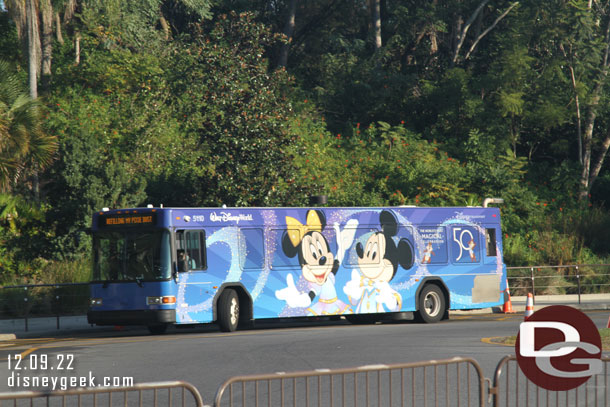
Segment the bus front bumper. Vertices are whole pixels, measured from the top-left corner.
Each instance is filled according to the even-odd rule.
[[[87,314],[88,323],[99,325],[146,325],[167,324],[176,323],[176,312],[173,308],[167,310],[140,310],[118,311],[89,311]]]

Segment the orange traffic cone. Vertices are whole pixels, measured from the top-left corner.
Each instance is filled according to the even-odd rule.
[[[503,313],[516,313],[513,309],[510,294],[508,282],[508,279],[506,282],[507,286],[505,292],[505,300],[503,308]]]
[[[524,316],[524,320],[526,320],[534,313],[533,304],[533,298],[532,293],[528,293],[526,304],[526,306]]]

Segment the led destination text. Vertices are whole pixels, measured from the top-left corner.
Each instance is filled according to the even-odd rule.
[[[139,224],[152,223],[152,216],[139,216],[135,217],[131,217],[113,218],[106,218],[106,225],[112,225],[135,224]]]
[[[129,226],[146,225],[150,225],[155,223],[155,217],[152,215],[136,215],[126,214],[124,215],[118,215],[106,216],[100,217],[100,226],[106,226],[110,227],[115,226]]]

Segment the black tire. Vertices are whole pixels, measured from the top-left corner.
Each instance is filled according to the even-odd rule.
[[[157,325],[151,325],[147,326],[148,329],[151,334],[156,335],[160,335],[165,333],[167,329],[167,324],[161,324]]]
[[[375,324],[379,319],[378,315],[372,314],[348,314],[350,315],[345,315],[346,320],[352,324],[356,325],[360,325]]]
[[[416,316],[418,321],[429,323],[434,323],[439,321],[446,315],[447,307],[445,297],[441,289],[436,284],[428,284],[423,287],[418,299],[418,310]]]
[[[237,293],[232,289],[226,289],[221,294],[217,304],[217,309],[218,315],[217,322],[222,332],[232,332],[236,330],[239,322],[239,299]]]

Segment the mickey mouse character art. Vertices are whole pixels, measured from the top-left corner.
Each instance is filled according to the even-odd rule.
[[[303,277],[307,282],[308,292],[300,292],[295,285],[292,274],[288,274],[286,278],[287,287],[276,291],[275,297],[286,302],[290,308],[306,308],[308,316],[329,315],[351,313],[351,307],[338,299],[335,287],[335,276],[338,271],[343,252],[351,245],[349,231],[345,234],[338,234],[340,255],[335,258],[324,235],[321,233],[326,225],[326,219],[322,211],[314,210],[308,210],[306,225],[301,224],[297,219],[286,216],[287,231],[282,238],[282,248],[285,255],[291,258],[298,255]],[[351,229],[351,241],[356,228]],[[334,229],[339,229],[337,224]]]
[[[413,263],[413,251],[410,244],[403,238],[396,245],[392,237],[398,233],[398,222],[392,213],[388,211],[382,211],[379,218],[382,231],[373,233],[367,240],[364,246],[359,242],[356,246],[360,273],[353,269],[351,279],[342,290],[349,296],[352,305],[356,305],[355,313],[375,313],[388,311],[393,312],[400,310],[402,303],[402,298],[400,294],[390,287],[389,281],[395,276],[399,263],[404,269],[409,269]]]

